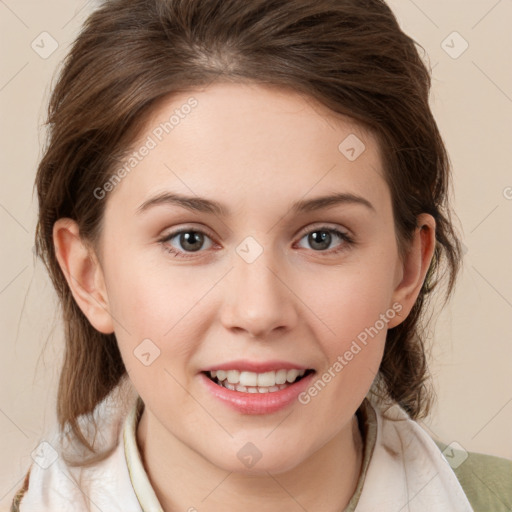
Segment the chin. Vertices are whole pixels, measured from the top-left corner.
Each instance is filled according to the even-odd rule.
[[[258,443],[252,443],[248,442],[236,447],[234,454],[228,458],[225,457],[228,452],[232,452],[232,448],[228,448],[212,455],[209,459],[212,464],[223,470],[249,476],[268,476],[268,473],[275,474],[285,473],[293,469],[300,464],[307,458],[307,454],[298,452],[296,447],[292,447],[287,450],[279,450],[279,447],[267,442],[265,448],[258,449]]]

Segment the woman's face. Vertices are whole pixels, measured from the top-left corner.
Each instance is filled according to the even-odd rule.
[[[150,431],[165,443],[187,449],[228,471],[281,472],[294,467],[348,429],[354,414],[370,388],[381,362],[387,329],[399,323],[401,266],[397,250],[390,193],[385,181],[376,139],[352,122],[336,119],[323,107],[297,93],[257,85],[215,84],[202,91],[180,94],[159,107],[134,147],[137,152],[121,171],[114,169],[121,181],[94,193],[107,203],[99,251],[108,304],[120,350],[130,378],[145,403]],[[337,195],[337,200],[323,201],[319,198]]]

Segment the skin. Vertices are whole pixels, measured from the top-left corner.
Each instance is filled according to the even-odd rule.
[[[135,148],[192,95],[199,103],[102,201],[107,201],[100,241],[93,247],[81,240],[76,222],[61,218],[53,228],[58,257],[76,301],[93,326],[103,333],[115,332],[128,374],[146,406],[137,431],[137,440],[148,475],[164,510],[240,510],[249,511],[306,510],[342,511],[355,490],[362,462],[362,442],[354,414],[370,388],[382,358],[387,330],[406,319],[418,295],[432,257],[435,240],[435,220],[428,214],[421,215],[412,241],[403,260],[398,253],[389,189],[385,181],[377,141],[357,124],[296,93],[269,86],[217,83],[202,91],[193,91],[168,98],[153,114]],[[396,304],[402,309],[306,406],[296,401],[284,409],[268,415],[243,415],[212,398],[199,380],[200,369],[235,359],[290,361],[316,370],[319,376],[347,351],[355,337]],[[232,211],[230,217],[190,211],[175,205],[161,204],[137,212],[142,203],[166,190],[216,200]],[[293,202],[335,192],[351,193],[370,201],[372,208],[354,202],[292,216],[290,209]],[[187,254],[179,235],[164,243],[160,239],[182,227],[202,230],[207,234],[199,251],[188,251],[190,258],[177,258],[165,249],[171,246]],[[335,236],[320,250],[306,233],[327,227],[351,234],[353,245]],[[367,147],[355,161],[349,161],[337,148],[349,134],[355,134]],[[138,345],[148,337],[160,349],[160,355],[147,367],[133,355]],[[247,263],[235,250],[250,235],[264,251],[254,262]],[[247,442],[252,442],[263,456],[251,469],[243,466],[236,454]]]

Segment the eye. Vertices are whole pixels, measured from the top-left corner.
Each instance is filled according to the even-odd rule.
[[[305,238],[312,248],[317,252],[325,252],[333,254],[337,253],[348,248],[349,246],[354,244],[354,240],[346,233],[337,229],[324,226],[308,230],[305,234],[302,235],[301,240]],[[343,242],[336,247],[336,248],[326,251],[335,239],[337,238]]]
[[[205,232],[197,229],[185,228],[174,232],[167,235],[159,241],[166,251],[178,258],[189,258],[194,257],[193,253],[198,253],[204,248],[205,240],[209,240],[210,244],[205,248],[207,249],[213,246],[211,239]],[[350,246],[354,244],[354,240],[346,233],[337,229],[323,226],[309,230],[301,235],[300,241],[305,238],[315,252],[323,252],[329,254],[335,254],[347,249]],[[333,249],[327,250],[336,239],[341,240],[341,243]]]
[[[186,254],[189,252],[199,252],[203,246],[206,239],[211,240],[207,234],[200,230],[189,228],[191,229],[183,229],[169,234],[160,240],[165,250],[177,257],[182,258],[192,257]],[[172,242],[175,238],[174,245]],[[180,246],[182,247],[176,247],[176,245]]]

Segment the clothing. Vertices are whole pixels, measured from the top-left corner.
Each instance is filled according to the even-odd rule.
[[[472,453],[459,465],[466,454],[435,441],[396,404],[385,411],[367,398],[356,412],[363,439],[363,460],[361,472],[355,492],[344,512],[396,512],[400,510],[414,512],[459,512],[482,511],[503,512],[512,510],[512,461],[492,456]],[[98,510],[113,512],[163,512],[146,473],[136,443],[137,424],[144,406],[139,397],[120,425],[117,447],[107,459],[89,468],[71,468],[51,450],[43,450],[43,455],[31,466],[23,487],[14,498],[11,512],[56,512]],[[440,450],[445,450],[456,469],[452,469]],[[57,447],[58,440],[49,443]]]

